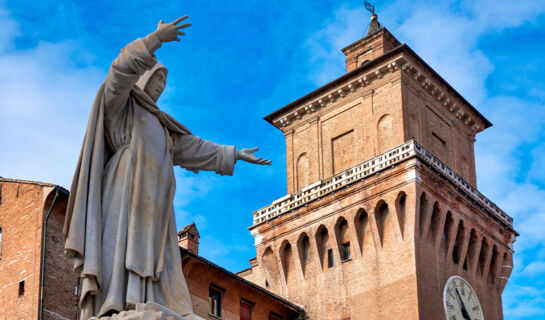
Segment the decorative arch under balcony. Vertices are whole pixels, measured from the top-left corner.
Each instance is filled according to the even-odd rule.
[[[382,246],[393,241],[395,238],[394,230],[391,216],[389,210],[388,204],[384,200],[380,200],[377,204],[375,208],[375,216],[379,238],[381,245]]]
[[[478,238],[475,228],[472,228],[470,234],[468,247],[466,256],[464,261],[463,268],[466,270],[473,270],[473,267],[475,262],[475,258],[477,254]]]
[[[454,220],[451,212],[447,210],[447,212],[441,238],[441,243],[440,247],[441,247],[444,253],[445,257],[448,257],[448,255],[451,243],[451,236],[454,231],[455,223],[454,225]]]
[[[421,237],[424,233],[425,223],[426,213],[428,209],[428,203],[427,196],[425,192],[422,192],[419,203],[419,220],[418,218],[419,224],[419,233]]]
[[[493,286],[494,285],[496,280],[497,280],[501,265],[501,256],[498,249],[497,245],[494,245],[492,251],[492,256],[490,262],[490,269],[488,273],[487,280],[489,286]]]
[[[279,281],[278,277],[279,271],[275,256],[273,251],[271,247],[267,247],[264,251],[262,258],[262,262],[264,267],[265,279],[265,286],[269,289],[276,290],[279,286]],[[266,285],[269,284],[270,288]]]
[[[335,226],[335,234],[337,241],[339,253],[340,258],[342,262],[346,261],[351,260],[351,252],[350,233],[348,223],[348,221],[342,216],[337,219]]]
[[[489,249],[489,245],[486,237],[483,237],[482,241],[481,242],[481,247],[479,255],[478,264],[478,269],[477,267],[478,274],[482,277],[483,277],[486,269],[487,260]]]
[[[441,215],[439,204],[437,201],[435,201],[431,214],[429,231],[428,232],[428,240],[431,244],[435,244],[435,241],[440,231],[440,227]]]
[[[459,222],[456,236],[452,252],[452,260],[455,264],[459,264],[462,252],[462,250],[464,242],[465,234],[463,220],[460,220]]]
[[[329,233],[327,229],[324,225],[318,227],[316,234],[316,241],[317,247],[322,269],[325,270],[328,268],[331,268],[335,266],[335,261]]]
[[[369,217],[366,211],[361,207],[357,212],[354,219],[354,223],[360,252],[363,256],[364,246],[370,241],[372,241],[372,236],[371,229],[369,223]]]
[[[297,249],[299,256],[299,260],[301,264],[302,271],[305,278],[310,274],[314,273],[315,271],[313,252],[311,246],[310,239],[306,232],[303,232],[299,237],[297,243]]]
[[[406,209],[407,197],[406,192],[402,191],[397,194],[395,203],[396,211],[397,216],[400,230],[400,233],[403,240],[404,238],[405,227],[406,213]]]
[[[294,280],[295,272],[295,264],[291,245],[288,240],[284,240],[280,247],[279,254],[283,272],[284,274],[284,279],[286,283],[290,283]]]

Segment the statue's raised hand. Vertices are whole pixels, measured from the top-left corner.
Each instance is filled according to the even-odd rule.
[[[154,32],[161,42],[181,41],[178,36],[185,36],[185,32],[179,31],[192,25],[188,23],[180,25],[177,25],[189,16],[183,16],[170,23],[165,24],[163,20],[160,21],[157,27],[157,30]]]
[[[265,159],[261,157],[259,158],[254,155],[254,151],[255,152],[259,150],[256,146],[255,148],[253,148],[237,150],[236,155],[237,160],[242,160],[251,163],[263,165],[271,165],[272,161]]]

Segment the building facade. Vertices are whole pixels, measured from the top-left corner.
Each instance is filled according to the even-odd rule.
[[[65,189],[51,183],[0,178],[0,320],[57,320],[78,319],[78,281],[73,272],[73,266],[64,256],[63,228],[69,192]],[[258,319],[283,320],[297,320],[304,319],[304,309],[238,276],[198,255],[199,240],[200,236],[195,223],[183,228],[178,234],[178,243],[180,247],[184,273],[196,314],[205,319],[245,320]]]
[[[482,115],[408,46],[399,42],[373,15],[369,34],[343,49],[346,56],[346,74],[265,117],[269,122],[282,131],[286,139],[287,195],[255,212],[250,230],[255,239],[256,258],[249,261],[253,267],[240,275],[305,308],[309,319],[446,319],[499,319],[503,318],[501,295],[513,266],[513,243],[517,235],[511,218],[476,189],[474,143],[476,134],[490,126],[490,122]]]
[[[77,319],[77,280],[72,271],[72,266],[64,257],[64,243],[62,232],[69,191],[53,184],[29,181],[0,178],[0,319]]]

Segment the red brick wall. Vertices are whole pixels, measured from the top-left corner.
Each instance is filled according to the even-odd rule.
[[[290,301],[303,305],[310,319],[316,320],[365,319],[418,319],[417,273],[414,243],[414,230],[415,190],[414,175],[408,171],[415,167],[413,159],[413,166],[406,164],[390,169],[351,186],[257,227],[264,240],[256,246],[258,266],[244,273],[244,277],[264,287],[267,281],[271,290]],[[335,266],[329,268],[327,264],[327,251],[319,248],[323,229],[327,229],[328,239],[325,249],[333,249]],[[341,244],[350,241],[351,259],[341,263]],[[310,253],[304,264],[302,240],[307,235],[310,241]],[[402,194],[406,195],[405,206],[399,206],[399,199]],[[343,221],[347,222],[347,230],[340,230]],[[268,264],[264,260],[266,252],[272,252],[272,257],[267,253]],[[291,249],[289,253],[284,250],[289,242]],[[368,218],[361,219],[365,211]]]
[[[63,227],[67,202],[67,196],[61,194],[57,200],[48,221],[46,244],[46,258],[44,284],[44,296],[43,313],[44,319],[50,319],[54,320],[65,318],[72,319],[76,319],[76,302],[75,287],[77,284],[77,279],[73,273],[73,266],[64,256],[64,240],[62,234]],[[55,192],[52,192],[46,202],[46,208],[49,208]]]
[[[484,319],[503,319],[501,294],[507,279],[500,278],[503,266],[512,267],[512,250],[508,245],[514,233],[501,225],[475,204],[459,194],[456,189],[432,171],[424,167],[420,175],[423,181],[418,187],[418,196],[425,194],[426,202],[417,201],[416,246],[419,302],[420,301],[419,311],[423,319],[437,319],[444,317],[443,298],[443,289],[448,278],[453,275],[460,275],[473,287],[483,308]],[[483,241],[487,243],[487,250],[483,250],[483,259],[479,260]],[[497,251],[497,259],[492,259],[495,247]],[[508,273],[501,276],[510,277]]]
[[[263,293],[254,289],[238,280],[228,276],[224,273],[194,258],[187,255],[183,255],[183,269],[192,300],[194,311],[197,315],[206,319],[218,319],[209,315],[210,306],[209,301],[209,289],[211,284],[225,290],[222,299],[222,319],[231,320],[236,320],[240,319],[240,304],[241,298],[254,303],[252,314],[252,319],[268,319],[269,313],[272,311],[282,316],[286,320],[295,320],[295,313],[278,301]]]
[[[0,213],[0,226],[2,230],[2,256],[0,262],[0,307],[0,319],[38,319],[38,314],[41,246],[43,205],[44,194],[53,188],[31,184],[7,182],[0,179],[1,196]],[[19,297],[19,282],[24,280],[25,294]]]
[[[0,226],[2,230],[2,256],[0,262],[0,306],[0,319],[39,319],[40,287],[43,221],[52,203],[56,193],[54,185],[16,180],[0,179],[1,200],[0,205]],[[64,247],[64,242],[62,234],[67,198],[65,193],[59,192],[59,196],[53,207],[48,223],[45,271],[44,278],[43,319],[75,319],[75,301],[74,291],[75,281],[70,263],[63,257]],[[26,281],[24,295],[19,296],[19,283],[22,280]]]

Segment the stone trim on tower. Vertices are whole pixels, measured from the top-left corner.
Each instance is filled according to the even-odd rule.
[[[400,163],[412,158],[417,158],[434,169],[467,196],[482,206],[490,216],[513,231],[513,218],[503,211],[499,207],[442,162],[430,152],[425,149],[414,140],[411,140],[378,156],[341,172],[325,180],[319,180],[305,187],[293,194],[289,194],[272,202],[272,204],[253,212],[253,224],[250,229],[284,214],[288,213],[299,207],[306,205],[340,189],[347,187],[351,184],[361,181],[379,172],[400,164]]]

